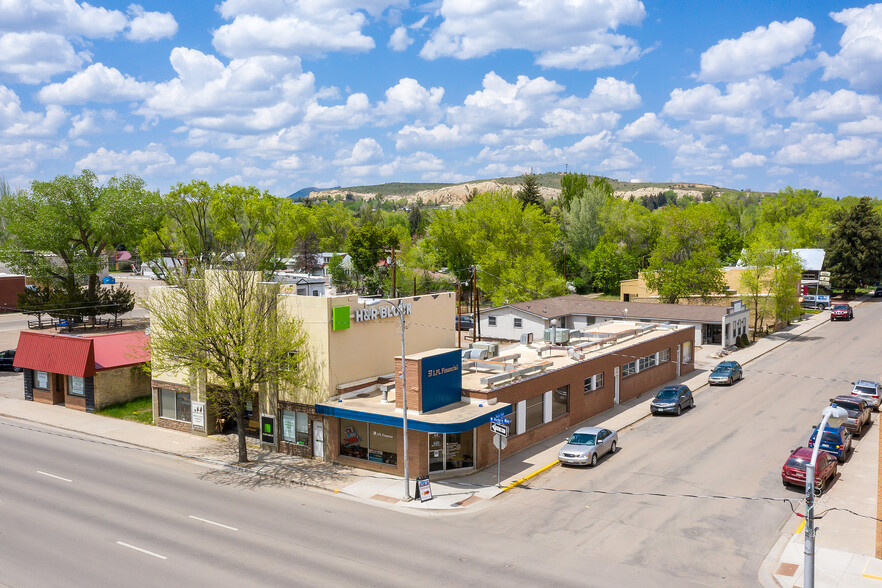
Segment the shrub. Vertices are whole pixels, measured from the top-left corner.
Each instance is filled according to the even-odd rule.
[[[745,347],[749,346],[750,342],[750,341],[747,334],[743,333],[739,338],[739,339],[741,343],[740,347]]]

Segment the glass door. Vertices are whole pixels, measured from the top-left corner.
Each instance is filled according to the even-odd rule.
[[[442,472],[474,467],[474,442],[475,430],[463,433],[453,433],[447,434],[429,433],[429,472]]]
[[[429,471],[433,472],[444,471],[444,453],[443,434],[437,433],[429,433]]]

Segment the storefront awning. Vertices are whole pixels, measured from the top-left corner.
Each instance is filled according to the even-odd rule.
[[[469,431],[479,426],[490,422],[491,417],[506,415],[512,413],[512,405],[504,403],[495,404],[458,402],[426,413],[408,416],[408,428],[426,433],[459,433]],[[379,394],[363,398],[358,397],[345,399],[341,402],[328,402],[315,405],[316,414],[402,428],[403,424],[401,411],[396,411],[394,403],[381,404]]]

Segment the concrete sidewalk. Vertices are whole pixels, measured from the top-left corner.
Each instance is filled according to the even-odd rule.
[[[504,459],[498,487],[496,468],[491,467],[471,475],[444,480],[432,480],[433,500],[425,502],[403,500],[405,490],[402,478],[261,450],[257,445],[249,446],[250,463],[244,466],[237,465],[235,439],[222,436],[203,437],[23,400],[21,376],[9,374],[0,378],[0,415],[100,437],[120,443],[260,475],[280,481],[326,490],[347,498],[407,512],[448,513],[471,511],[486,507],[492,498],[557,465],[557,453],[564,440],[576,427]],[[829,313],[813,315],[757,342],[747,348],[730,353],[727,357],[746,364],[798,337],[828,320]],[[578,426],[593,425],[621,431],[650,416],[649,405],[657,390],[652,390],[637,398],[622,404]],[[696,349],[695,371],[678,379],[700,395],[706,385],[707,373],[720,359],[710,356],[718,347],[711,349]],[[411,496],[417,495],[411,486]]]

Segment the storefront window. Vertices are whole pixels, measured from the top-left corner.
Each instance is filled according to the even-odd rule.
[[[525,429],[528,430],[539,425],[543,424],[543,399],[544,395],[540,394],[526,400],[525,414],[526,420]]]
[[[692,341],[683,343],[682,363],[690,363],[692,360]]]
[[[282,410],[282,439],[287,442],[304,446],[308,446],[309,424],[307,413],[294,411]]]
[[[429,472],[446,471],[474,467],[474,430],[463,433],[429,433]]]
[[[191,405],[190,394],[187,392],[178,392],[169,389],[159,388],[160,399],[159,406],[159,417],[180,421],[191,422]]]
[[[49,388],[49,384],[48,373],[44,371],[34,371],[34,387],[46,390],[50,389]]]
[[[85,380],[84,377],[68,376],[68,394],[72,396],[77,396],[81,397],[85,396],[85,388],[84,384]]]
[[[340,419],[340,455],[392,465],[397,465],[397,428],[389,426],[380,425],[345,419]]]
[[[560,416],[562,416],[568,413],[569,385],[557,389],[552,392],[552,413],[551,418],[554,419]]]

